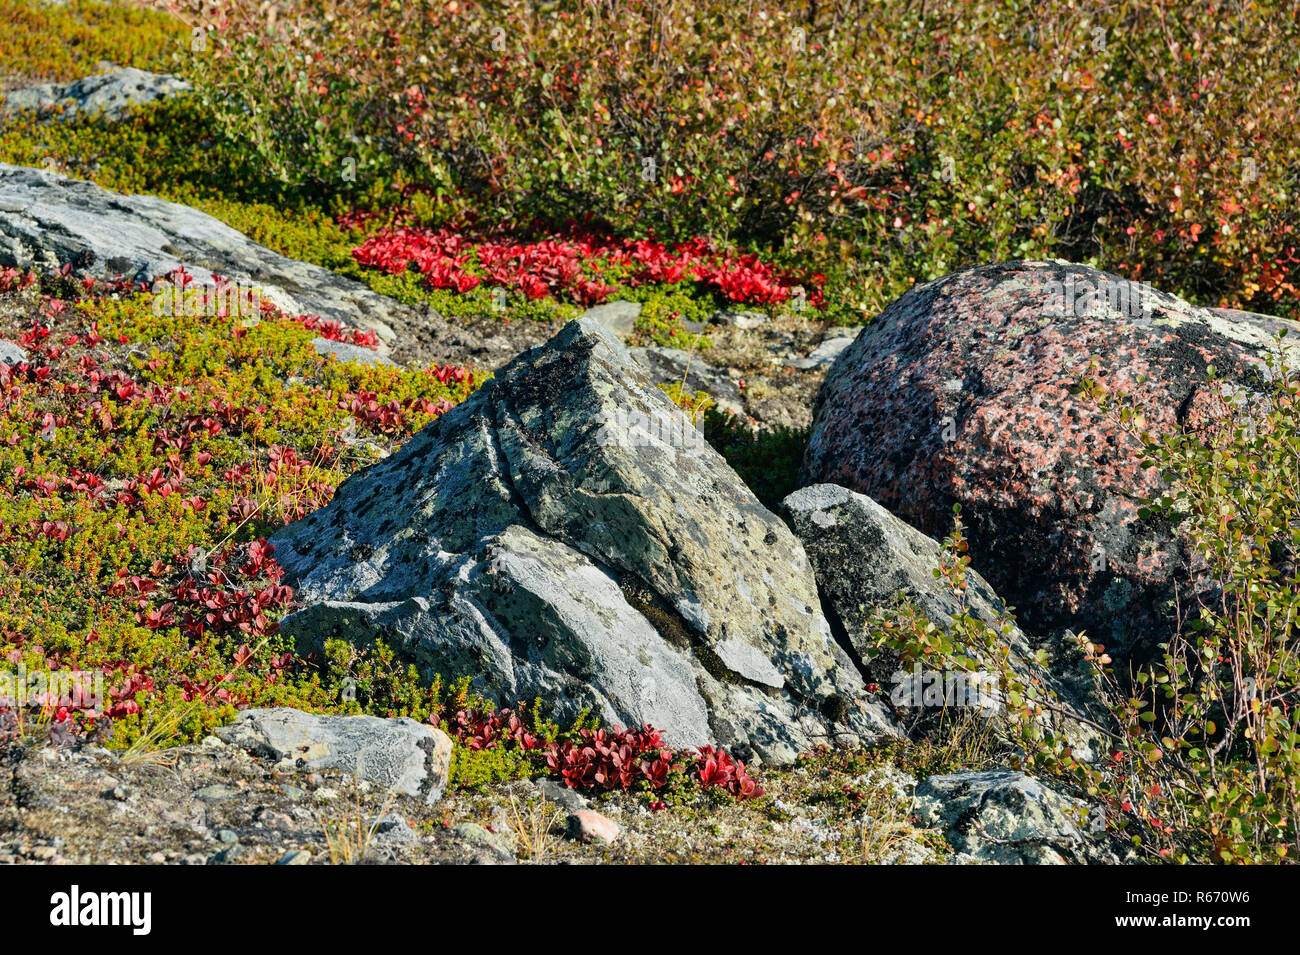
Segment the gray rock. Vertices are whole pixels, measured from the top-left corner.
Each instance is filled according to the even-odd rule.
[[[331,504],[275,535],[276,557],[294,582],[305,607],[281,623],[305,650],[335,635],[362,644],[382,638],[412,658],[425,674],[473,675],[475,688],[500,702],[542,697],[560,720],[588,709],[608,725],[654,724],[677,746],[717,741],[745,758],[784,763],[833,733],[866,739],[897,730],[880,706],[867,698],[861,676],[830,634],[803,549],[782,522],[766,510],[607,330],[587,318],[567,325],[550,343],[523,353],[466,401],[422,430],[401,450],[343,483]]]
[[[1078,715],[1087,715],[1092,703],[1081,687],[1063,680],[1034,660],[1036,649],[1024,632],[1009,619],[1002,625],[1008,608],[992,587],[977,571],[967,568],[965,597],[960,601],[934,573],[940,562],[941,544],[902,521],[867,496],[832,484],[817,484],[795,491],[779,505],[813,564],[824,609],[849,642],[875,680],[884,685],[895,684],[901,666],[898,654],[876,647],[869,638],[869,622],[875,610],[889,607],[900,593],[912,601],[928,620],[951,635],[954,618],[966,608],[975,619],[1000,632],[999,643],[1010,651],[1006,660],[1019,676],[1032,682],[1040,698]],[[1094,728],[1071,718],[1062,726],[1059,713],[1046,712],[1043,720],[1067,732],[1078,757],[1088,759],[1100,751],[1101,737]],[[962,647],[958,650],[992,669],[981,648]]]
[[[625,339],[631,335],[642,310],[642,303],[617,300],[599,305],[589,309],[584,313],[583,317],[590,318],[611,331],[621,339]]]
[[[1052,864],[1119,861],[1107,846],[1089,836],[1090,821],[1101,818],[1085,802],[1059,793],[1020,771],[998,769],[931,776],[916,788],[916,814],[921,826],[943,829],[945,837],[960,854],[957,861],[1008,864]]]
[[[236,722],[217,731],[226,743],[235,745],[303,771],[334,769],[352,773],[385,789],[422,799],[425,804],[437,803],[445,787],[450,767],[452,741],[441,730],[408,718],[383,719],[371,716],[321,716],[287,708],[245,710],[239,713]]]
[[[312,857],[311,853],[307,850],[303,849],[292,849],[285,852],[275,864],[284,866],[303,865],[310,864]]]
[[[450,830],[453,835],[462,841],[474,846],[487,849],[498,856],[503,860],[513,861],[516,856],[511,841],[502,834],[489,831],[482,825],[475,823],[462,823],[454,826]]]
[[[11,366],[21,364],[27,361],[28,357],[24,349],[13,343],[6,341],[0,340],[0,361]]]
[[[82,78],[67,84],[46,84],[4,93],[0,111],[9,112],[20,110],[51,110],[60,106],[59,117],[69,119],[77,115],[95,116],[112,121],[121,120],[131,108],[163,99],[171,98],[190,91],[191,84],[175,76],[150,72],[128,67]]]
[[[576,812],[587,809],[589,805],[588,801],[578,792],[570,788],[560,781],[549,779],[542,779],[539,784],[539,790],[544,798],[559,805],[570,812]]]
[[[288,258],[258,244],[218,220],[196,210],[153,197],[123,195],[80,180],[63,177],[41,170],[0,163],[0,265],[51,270],[70,264],[75,275],[108,278],[119,276],[147,283],[183,267],[199,285],[211,284],[215,273],[245,288],[259,290],[261,297],[292,314],[315,314],[355,327],[375,330],[385,346],[397,338],[392,323],[408,327],[421,321],[414,310],[326,269]]]
[[[769,321],[769,316],[762,312],[747,310],[733,310],[725,309],[714,312],[710,319],[711,323],[731,326],[743,330],[747,330],[759,327]]]
[[[353,344],[318,337],[309,342],[314,350],[322,356],[333,356],[337,362],[355,362],[364,366],[398,367],[397,363],[373,349]]]
[[[871,610],[889,604],[900,591],[913,600],[931,621],[949,630],[953,616],[962,611],[962,603],[932,573],[939,563],[941,544],[899,519],[869,497],[832,484],[818,484],[798,489],[781,502],[781,507],[812,562],[822,596],[834,609],[860,653],[867,651],[862,639]],[[968,571],[966,604],[974,617],[995,626],[1006,605],[979,573]]]
[[[807,357],[789,362],[790,366],[803,370],[808,370],[830,366],[855,340],[860,328],[837,329],[822,341]]]
[[[221,784],[213,784],[196,790],[193,794],[194,798],[204,802],[214,803],[227,801],[239,795],[240,791],[237,787]]]
[[[743,404],[739,388],[734,381],[723,372],[707,364],[698,352],[693,353],[686,350],[655,346],[629,348],[630,355],[646,372],[655,383],[670,383],[681,382],[685,376],[686,387],[693,391],[705,391],[714,399],[719,409],[738,415],[743,413]]]
[[[244,847],[238,844],[233,844],[224,849],[217,852],[211,856],[207,863],[209,865],[226,865],[239,864],[247,853]]]
[[[383,816],[371,819],[368,824],[371,829],[373,839],[378,842],[387,844],[400,843],[413,843],[418,842],[418,837],[415,831],[406,819],[395,813],[389,813]]]

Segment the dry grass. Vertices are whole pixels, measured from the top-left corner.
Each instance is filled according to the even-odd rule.
[[[515,835],[520,857],[530,862],[537,863],[543,862],[551,844],[557,838],[550,832],[564,815],[545,800],[531,801],[523,807],[517,798],[511,794],[509,807],[506,813],[506,820]]]

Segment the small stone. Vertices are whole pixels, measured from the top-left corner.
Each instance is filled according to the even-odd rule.
[[[314,799],[320,803],[326,803],[331,802],[337,799],[339,795],[335,788],[322,786],[314,794]]]
[[[218,841],[224,844],[231,845],[237,844],[239,840],[238,834],[232,830],[228,829],[222,829],[217,834]]]
[[[185,857],[183,861],[183,865],[198,866],[207,865],[207,857],[199,853],[193,853]]]
[[[507,839],[498,833],[491,832],[483,826],[476,823],[462,823],[452,827],[451,832],[460,839],[473,845],[489,849],[503,858],[514,859],[514,852]]]
[[[201,741],[200,746],[205,749],[222,749],[227,746],[221,739],[213,735],[207,735]]]
[[[287,814],[276,811],[267,807],[262,807],[255,815],[256,821],[267,828],[291,828],[292,820]]]
[[[399,367],[392,360],[372,349],[348,343],[317,337],[310,342],[315,351],[322,356],[333,356],[336,362],[353,362],[366,367]]]
[[[710,322],[714,324],[726,325],[743,330],[756,328],[768,322],[770,318],[764,313],[751,310],[718,310],[710,318]]]
[[[149,855],[148,860],[151,864],[161,865],[162,864],[166,864],[167,858],[163,852],[154,852]]]
[[[306,865],[311,862],[312,856],[310,852],[304,849],[293,849],[285,852],[274,865]]]
[[[223,784],[215,784],[200,788],[193,793],[194,798],[204,802],[215,803],[224,802],[238,795],[240,791],[237,787]]]
[[[587,842],[600,841],[611,845],[622,831],[616,822],[599,813],[591,810],[585,810],[569,814],[566,821],[566,834],[568,838]]]
[[[408,821],[400,815],[394,813],[390,813],[378,818],[370,820],[369,824],[372,828],[373,836],[377,841],[389,843],[399,842],[403,843],[418,842],[418,836]]]
[[[577,812],[588,808],[589,803],[581,794],[562,783],[551,779],[542,779],[538,785],[541,793],[544,798],[559,805],[570,812]]]
[[[222,865],[237,864],[245,853],[244,849],[240,844],[235,844],[214,854],[208,861],[208,865]]]

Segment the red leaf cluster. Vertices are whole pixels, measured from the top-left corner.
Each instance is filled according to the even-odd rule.
[[[777,270],[754,254],[741,255],[716,250],[708,240],[699,238],[670,246],[652,239],[628,240],[575,232],[531,241],[485,238],[475,240],[453,229],[389,228],[376,233],[352,251],[357,263],[398,275],[411,269],[422,274],[427,287],[466,292],[486,282],[508,290],[516,290],[533,299],[549,296],[587,306],[603,303],[616,287],[600,280],[601,273],[612,268],[630,272],[629,285],[694,281],[732,303],[767,304],[790,300],[798,283],[794,276]],[[809,277],[808,304],[822,306],[823,275]]]

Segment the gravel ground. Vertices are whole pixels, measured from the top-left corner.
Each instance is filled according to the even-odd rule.
[[[451,791],[434,807],[382,792],[339,773],[285,773],[211,737],[204,743],[126,759],[96,746],[61,750],[12,745],[0,757],[0,863],[263,864],[368,862],[373,863],[838,863],[943,862],[948,851],[938,833],[917,829],[909,822],[910,778],[886,765],[860,772],[813,761],[795,770],[761,773],[766,797],[740,804],[692,793],[665,809],[652,812],[644,795],[608,793],[589,801],[550,780],[519,780],[476,791]],[[613,845],[566,838],[567,814],[586,805],[612,820],[622,829]]]

